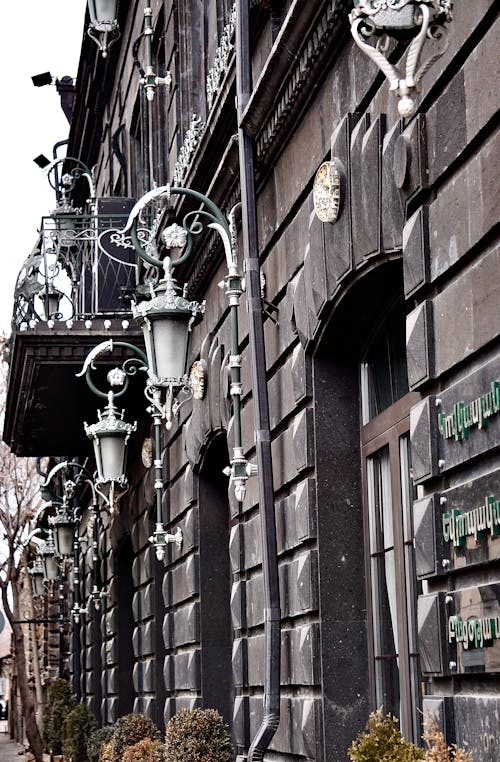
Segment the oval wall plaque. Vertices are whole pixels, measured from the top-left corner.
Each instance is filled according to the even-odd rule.
[[[341,162],[335,158],[330,161],[324,162],[319,168],[314,179],[313,190],[314,209],[317,216],[323,223],[332,223],[336,222],[340,214],[342,201],[342,182],[343,176]]]

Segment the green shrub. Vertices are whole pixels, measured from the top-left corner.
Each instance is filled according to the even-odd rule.
[[[423,750],[418,748],[404,739],[398,727],[398,719],[391,715],[384,716],[380,709],[370,715],[364,733],[360,733],[348,750],[348,755],[351,762],[413,762],[426,758]]]
[[[149,739],[153,740],[158,738],[159,734],[158,728],[150,718],[143,714],[139,713],[131,713],[118,719],[114,726],[114,729],[110,744],[110,762],[122,762],[123,753],[127,747],[132,746],[138,742],[145,739]]]
[[[89,762],[99,762],[100,754],[102,745],[107,741],[109,741],[114,731],[114,727],[110,725],[102,728],[98,728],[93,730],[88,737],[86,745],[87,757]]]
[[[186,709],[178,712],[168,723],[166,733],[166,750],[168,762],[231,762],[234,758],[231,742],[225,725],[221,716],[216,710],[210,709]]]
[[[145,739],[127,748],[123,755],[123,762],[167,762],[165,744],[158,740]]]
[[[62,754],[62,734],[63,724],[66,717],[76,706],[76,702],[71,693],[71,688],[68,682],[61,679],[56,679],[51,685],[49,689],[48,700],[42,718],[42,735],[46,752],[58,755]]]
[[[68,713],[64,720],[62,734],[62,750],[65,757],[69,762],[88,762],[87,747],[87,742],[90,735],[96,726],[96,722],[93,716],[89,712],[85,704],[78,704],[72,711]]]

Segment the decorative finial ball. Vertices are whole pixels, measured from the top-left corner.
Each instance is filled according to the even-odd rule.
[[[415,110],[415,103],[411,97],[407,96],[403,96],[399,101],[398,105],[398,109],[399,113],[402,117],[407,118],[413,115]]]

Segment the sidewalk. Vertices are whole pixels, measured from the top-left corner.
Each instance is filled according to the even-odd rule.
[[[21,748],[18,744],[10,739],[6,733],[0,733],[0,762],[22,762],[24,759],[24,754],[20,754],[18,753]]]

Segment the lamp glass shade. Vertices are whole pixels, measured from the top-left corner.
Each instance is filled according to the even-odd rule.
[[[179,379],[184,376],[186,364],[189,340],[189,325],[192,313],[185,311],[174,312],[161,315],[150,315],[151,330],[143,324],[143,330],[148,361],[150,371],[156,379]]]
[[[54,580],[58,579],[59,575],[59,566],[56,557],[50,553],[44,553],[42,556],[42,560],[44,571],[44,580],[47,581]]]
[[[50,289],[46,292],[42,292],[40,296],[44,305],[44,309],[46,318],[48,320],[59,313],[59,309],[61,294],[58,290],[54,289]]]
[[[107,24],[116,22],[117,18],[117,7],[118,3],[117,0],[89,0],[88,4],[91,23],[97,27],[97,25]]]
[[[118,434],[103,434],[94,439],[94,445],[96,461],[99,477],[99,481],[103,482],[112,481],[117,481],[123,478],[125,471],[126,449],[126,435],[122,436]]]
[[[44,581],[43,572],[32,572],[31,576],[33,593],[36,596],[43,596],[45,593]]]
[[[72,556],[74,539],[74,522],[69,523],[61,523],[54,525],[54,542],[58,556]]]

